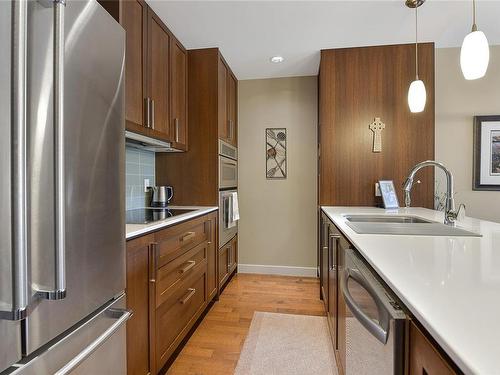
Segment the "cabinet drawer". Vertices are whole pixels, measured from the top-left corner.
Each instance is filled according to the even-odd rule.
[[[156,300],[157,307],[158,307],[172,296],[183,283],[188,278],[194,273],[197,273],[200,268],[206,268],[207,262],[207,257],[208,243],[204,242],[162,267],[157,271]]]
[[[162,368],[170,356],[189,329],[192,324],[205,307],[207,298],[206,293],[206,269],[201,268],[182,283],[172,294],[156,311],[156,338],[157,368]]]
[[[155,238],[159,255],[158,262],[158,267],[161,267],[191,249],[195,246],[209,239],[209,228],[210,222],[207,216],[203,216],[177,225],[166,229],[156,233]]]

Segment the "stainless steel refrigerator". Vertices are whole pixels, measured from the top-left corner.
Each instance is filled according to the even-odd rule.
[[[131,313],[125,309],[124,134],[124,83],[125,33],[118,23],[94,0],[40,1],[0,1],[0,339],[0,373],[39,374],[113,374],[126,373],[125,323]]]

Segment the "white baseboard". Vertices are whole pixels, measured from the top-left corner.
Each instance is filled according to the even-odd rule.
[[[238,264],[238,273],[259,274],[279,275],[292,276],[315,277],[317,276],[317,267],[304,267],[286,266],[266,265],[244,264]]]

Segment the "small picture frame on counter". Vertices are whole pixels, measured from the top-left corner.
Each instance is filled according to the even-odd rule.
[[[395,209],[399,208],[399,204],[398,200],[393,181],[391,180],[379,180],[379,186],[383,201],[384,205],[384,208],[389,209]]]

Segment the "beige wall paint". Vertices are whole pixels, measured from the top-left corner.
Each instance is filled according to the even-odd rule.
[[[459,60],[460,48],[436,49],[436,141],[435,150],[436,160],[441,161],[450,168],[455,177],[456,203],[464,203],[467,208],[467,216],[500,222],[500,192],[480,191],[472,191],[473,129],[473,115],[496,115],[500,114],[500,46],[490,47],[490,62],[487,74],[482,80],[468,81],[464,79],[460,70]],[[442,190],[445,186],[441,171],[436,171],[436,177],[439,185],[438,189]]]
[[[239,201],[240,211],[239,234],[239,264],[248,264],[309,267],[316,266],[316,203],[317,189],[316,185],[317,161],[317,77],[296,77],[239,81],[239,126],[238,130],[239,148]],[[288,142],[287,147],[288,178],[284,180],[266,180],[265,131],[267,127],[287,127]]]

